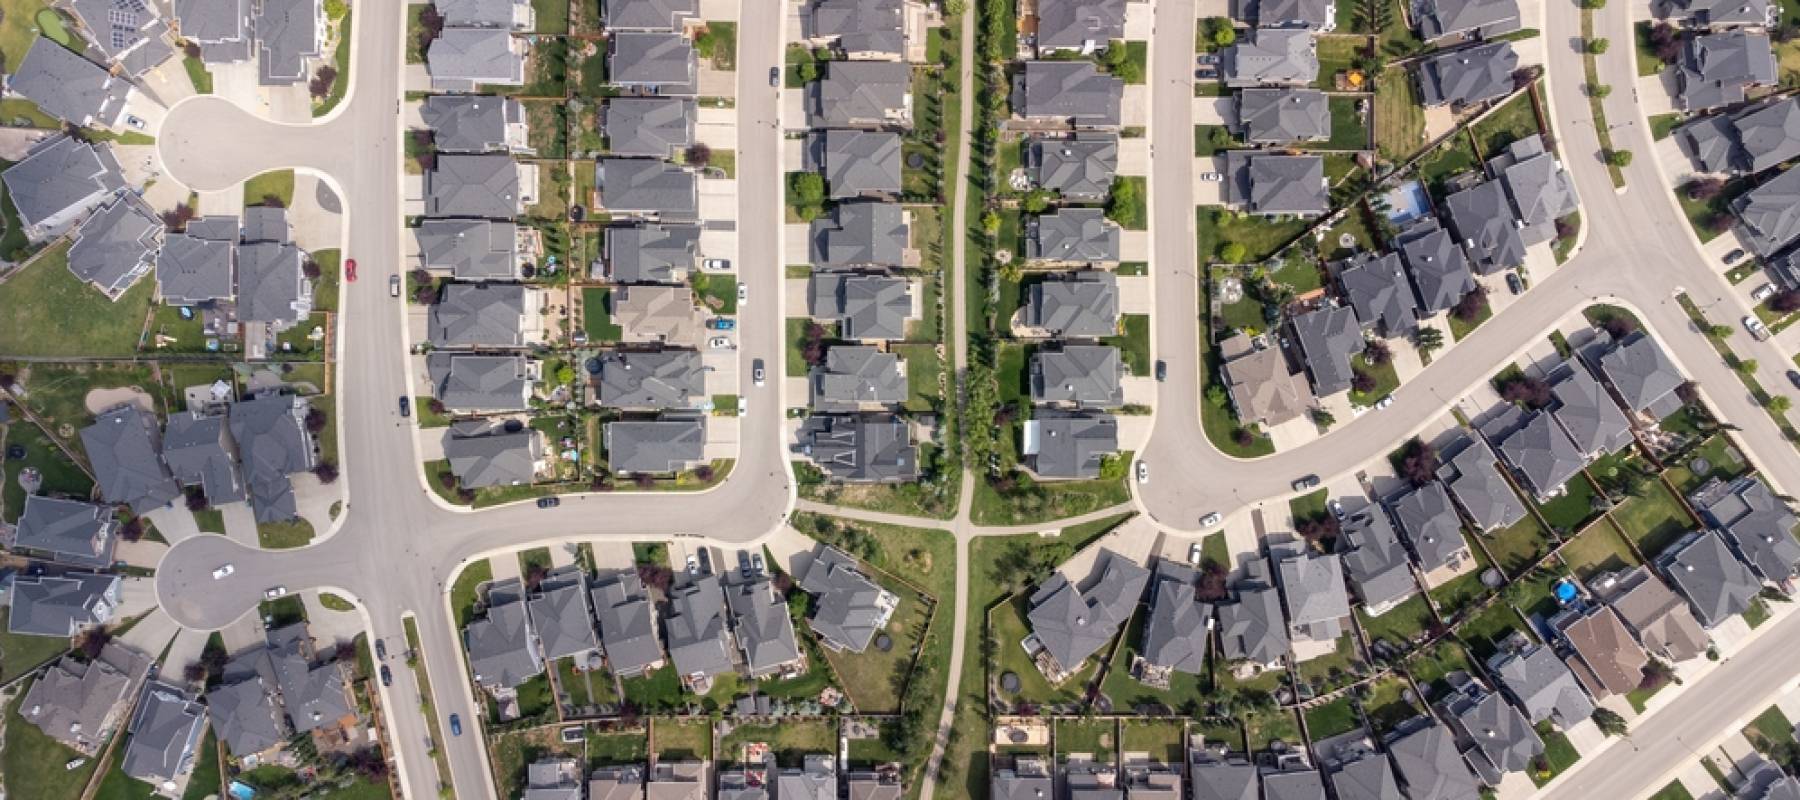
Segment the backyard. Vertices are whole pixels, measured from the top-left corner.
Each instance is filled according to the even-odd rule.
[[[11,356],[129,356],[136,352],[155,288],[155,281],[144,276],[115,301],[73,275],[68,269],[66,245],[58,245],[39,254],[34,260],[0,284],[0,307],[8,310],[0,316],[0,351]],[[44,336],[44,331],[56,331],[56,336]]]

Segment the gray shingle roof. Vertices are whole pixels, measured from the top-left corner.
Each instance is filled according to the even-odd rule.
[[[1263,771],[1263,787],[1265,800],[1325,800],[1325,791],[1320,773],[1313,769],[1296,769],[1291,768],[1278,771]]]
[[[165,236],[164,242],[156,257],[157,294],[168,304],[195,304],[232,297],[235,289],[234,274],[235,242],[203,239],[188,233],[170,233]]]
[[[698,0],[601,0],[605,28],[617,30],[653,30],[674,31],[698,16]]]
[[[911,71],[907,64],[894,62],[846,61],[830,61],[826,66],[822,77],[807,87],[805,98],[808,126],[816,128],[884,126],[893,125],[911,126]]]
[[[681,281],[693,267],[698,254],[700,227],[693,225],[646,224],[635,226],[620,226],[607,228],[604,246],[607,266],[612,280],[621,283],[671,283]]]
[[[1456,231],[1475,269],[1484,275],[1524,264],[1525,244],[1515,223],[1514,211],[1500,181],[1487,181],[1449,196],[1445,200],[1446,212],[1452,228]]]
[[[832,41],[841,51],[852,54],[881,55],[900,58],[905,52],[904,9],[902,0],[816,0],[802,8],[802,19],[807,39]]]
[[[514,9],[516,4],[523,4],[523,0],[435,0],[446,24],[452,26],[512,27],[514,18]]]
[[[130,82],[113,76],[104,68],[47,38],[35,37],[14,74],[7,76],[6,89],[35,103],[44,113],[79,127],[112,127],[120,120],[131,91]]]
[[[845,346],[828,348],[824,365],[813,369],[808,381],[812,392],[812,407],[818,411],[853,411],[865,405],[894,405],[907,401],[909,390],[905,365],[897,355],[868,346]]]
[[[1677,409],[1681,403],[1676,391],[1685,379],[1657,342],[1646,334],[1641,332],[1626,338],[1599,359],[1600,371],[1627,408],[1638,413],[1649,413],[1660,418]]]
[[[1144,629],[1142,647],[1143,657],[1151,664],[1198,676],[1203,671],[1210,639],[1213,608],[1211,604],[1196,601],[1194,588],[1199,575],[1192,569],[1169,560],[1159,560],[1156,566],[1149,617]]]
[[[1680,593],[1688,599],[1699,622],[1708,629],[1748,610],[1762,587],[1762,582],[1731,550],[1720,533],[1709,531],[1692,533],[1657,557],[1657,565]]]
[[[302,398],[287,395],[268,394],[252,399],[231,404],[228,417],[231,435],[238,446],[240,459],[257,522],[282,521],[295,518],[297,511],[289,475],[311,469],[314,465],[313,442],[302,423],[310,405]]]
[[[1524,650],[1501,654],[1490,660],[1489,667],[1505,690],[1525,712],[1528,720],[1534,724],[1550,718],[1564,730],[1590,717],[1596,707],[1567,665],[1548,647],[1533,645]]]
[[[625,408],[662,410],[693,407],[705,397],[704,375],[700,353],[689,350],[660,350],[656,351],[611,351],[599,356],[598,392],[600,405]]]
[[[815,273],[810,279],[808,289],[810,315],[839,321],[841,338],[856,341],[897,340],[905,338],[905,323],[912,313],[911,285],[905,278],[884,276],[835,273]]]
[[[725,599],[717,576],[706,575],[682,582],[670,591],[670,612],[665,621],[669,653],[678,673],[685,677],[717,675],[732,670],[732,662],[726,645]]]
[[[817,596],[809,622],[813,629],[832,647],[862,653],[878,631],[885,627],[901,600],[871,580],[860,570],[855,559],[839,549],[818,545],[799,578],[800,588]]]
[[[1456,731],[1459,747],[1464,749],[1464,756],[1485,783],[1491,786],[1498,785],[1505,773],[1526,771],[1534,758],[1544,752],[1543,742],[1520,711],[1464,673],[1452,673],[1451,681],[1457,690],[1441,704],[1451,728]]]
[[[1388,759],[1377,753],[1369,752],[1329,774],[1335,796],[1340,800],[1407,800],[1400,788],[1398,779]]]
[[[432,42],[427,54],[427,69],[434,87],[442,89],[469,90],[481,85],[519,86],[524,83],[525,48],[520,40],[504,29],[477,27],[445,27]]]
[[[697,112],[694,100],[670,97],[617,97],[607,101],[603,115],[603,131],[606,137],[608,150],[613,154],[661,158],[670,158],[694,142]]]
[[[1084,661],[1102,648],[1134,612],[1150,576],[1149,569],[1111,550],[1102,548],[1091,575],[1082,581],[1085,589],[1072,582],[1061,572],[1054,573],[1031,596],[1028,617],[1032,633],[1054,661],[1066,671],[1074,671]]]
[[[1633,442],[1627,419],[1612,398],[1592,375],[1578,363],[1570,363],[1551,385],[1556,404],[1551,412],[1580,451],[1596,457],[1602,453],[1616,452]]]
[[[1242,660],[1257,664],[1270,664],[1288,655],[1289,639],[1278,590],[1268,584],[1268,569],[1265,561],[1257,560],[1249,564],[1247,576],[1235,586],[1236,602],[1216,605],[1219,618],[1220,640],[1223,657],[1232,661]]]
[[[1240,135],[1248,142],[1276,144],[1303,141],[1321,141],[1331,138],[1331,122],[1327,98],[1323,92],[1314,89],[1270,88],[1246,88],[1237,93],[1237,116]]]
[[[746,666],[752,676],[763,676],[800,658],[800,652],[787,602],[776,591],[767,574],[759,572],[747,577],[740,572],[726,573],[723,579],[726,604],[732,616],[732,628]]]
[[[1026,326],[1041,329],[1058,338],[1097,338],[1115,335],[1119,316],[1119,296],[1116,276],[1108,271],[1085,270],[1050,277],[1029,287],[1024,319]]]
[[[1297,548],[1284,554],[1274,554],[1278,580],[1290,624],[1295,631],[1305,631],[1315,641],[1335,639],[1341,629],[1339,621],[1350,614],[1341,556],[1304,551]]]
[[[804,769],[784,768],[776,777],[776,796],[782,800],[835,800],[838,796],[837,777],[832,756],[820,754],[809,754],[804,757]]]
[[[453,283],[444,287],[438,303],[431,307],[429,340],[434,347],[519,347],[525,344],[524,330],[527,290],[520,284],[467,284]]]
[[[1431,316],[1454,307],[1476,285],[1467,257],[1455,238],[1428,216],[1408,229],[1396,241],[1412,282],[1420,313],[1425,316]]]
[[[80,434],[84,449],[94,469],[102,495],[108,502],[128,505],[135,513],[143,514],[165,505],[180,495],[180,490],[161,457],[162,437],[155,417],[133,405],[124,405],[99,415],[93,424],[81,429]]]
[[[312,308],[312,284],[304,277],[301,250],[291,243],[255,242],[237,247],[239,318],[246,322],[267,322],[283,329],[296,325],[310,315]]]
[[[1688,495],[1690,502],[1705,524],[1721,533],[1737,554],[1763,579],[1776,583],[1785,582],[1800,572],[1800,540],[1796,540],[1793,532],[1800,519],[1760,478],[1753,475],[1739,478],[1728,483],[1716,477]]]
[[[259,676],[242,681],[221,685],[210,690],[207,695],[207,709],[211,724],[218,737],[232,753],[240,755],[260,753],[281,744],[287,737],[287,727],[283,721],[276,687],[272,681],[265,683]]]
[[[118,525],[110,508],[77,500],[60,499],[39,495],[27,495],[14,532],[13,547],[49,553],[54,560],[93,566],[107,566],[111,564]]]
[[[1691,19],[1695,25],[1702,27],[1738,24],[1767,24],[1770,4],[1764,0],[1672,0],[1670,12],[1678,11]]]
[[[1336,278],[1363,329],[1377,329],[1389,336],[1399,335],[1417,326],[1415,299],[1402,265],[1401,255],[1393,253],[1378,256],[1371,253],[1359,253],[1344,262]]]
[[[807,456],[834,480],[854,482],[882,482],[909,481],[916,477],[918,469],[916,450],[906,420],[891,414],[872,413],[868,414],[815,414],[807,418],[799,430],[797,451]]]
[[[527,407],[533,384],[527,360],[522,356],[481,355],[446,353],[434,353],[427,357],[427,370],[434,389],[434,396],[452,410],[483,411],[523,410]]]
[[[426,98],[421,109],[421,115],[425,125],[433,131],[433,145],[439,153],[479,153],[510,150],[512,146],[509,127],[525,125],[523,106],[515,99],[481,95],[431,95]]]
[[[243,501],[245,490],[225,415],[194,412],[175,412],[169,416],[162,439],[162,457],[174,478],[185,486],[200,486],[210,503],[215,505]]]
[[[226,215],[209,215],[190,220],[185,227],[186,235],[196,238],[210,241],[235,242],[240,238],[240,218]],[[245,209],[246,215],[266,207],[261,206],[253,206]]]
[[[994,769],[991,781],[991,800],[1048,800],[1052,795],[1054,784],[1047,766],[1039,759],[1019,756],[1012,767],[998,767]]]
[[[471,489],[492,486],[527,484],[533,481],[537,471],[536,464],[542,457],[542,445],[537,432],[527,428],[516,431],[499,431],[474,435],[459,435],[453,426],[451,435],[443,441],[443,451],[451,470],[462,486]]]
[[[1340,523],[1341,530],[1338,550],[1345,572],[1371,616],[1382,606],[1400,601],[1416,593],[1418,587],[1413,577],[1407,552],[1384,511],[1377,505],[1353,499],[1348,505],[1346,517]]]
[[[1025,256],[1027,260],[1069,263],[1113,263],[1120,259],[1122,229],[1106,218],[1101,208],[1062,208],[1051,212],[1038,215],[1028,220],[1025,244]]]
[[[205,707],[197,703],[183,690],[158,681],[147,684],[129,725],[131,736],[125,746],[120,765],[125,774],[154,785],[173,780],[192,767],[205,719]]]
[[[654,420],[631,420],[610,422],[604,427],[609,469],[615,472],[646,473],[676,472],[703,459],[705,437],[704,420],[697,418],[665,418]]]
[[[520,274],[515,223],[460,219],[426,219],[414,230],[423,265],[428,269],[449,271],[455,280],[515,280]]]
[[[808,239],[809,260],[816,266],[830,268],[870,266],[893,267],[901,266],[905,260],[905,252],[910,246],[910,231],[906,209],[899,204],[876,202],[847,202],[836,205],[831,216],[815,218],[810,225]]]
[[[1289,214],[1310,215],[1324,213],[1329,207],[1329,199],[1323,171],[1323,159],[1316,155],[1284,155],[1261,151],[1231,150],[1225,153],[1224,184],[1225,202],[1259,214]]]
[[[1675,131],[1676,139],[1702,172],[1759,172],[1800,156],[1800,98],[1788,97],[1755,106],[1733,114],[1705,117],[1683,125]]]
[[[1353,374],[1349,359],[1363,350],[1365,342],[1352,308],[1330,305],[1292,317],[1290,323],[1316,394],[1326,396],[1350,390]]]
[[[1119,349],[1109,345],[1066,345],[1058,350],[1039,350],[1033,353],[1030,366],[1031,399],[1036,404],[1069,404],[1085,408],[1115,408],[1124,403],[1122,381],[1125,369]]]
[[[1024,62],[1024,68],[1015,76],[1012,92],[1012,110],[1022,118],[1066,121],[1078,128],[1109,128],[1121,125],[1124,84],[1121,79],[1099,72],[1095,64],[1089,61],[1032,61]]]
[[[35,145],[24,159],[7,168],[0,176],[30,238],[36,242],[63,230],[83,214],[125,186],[123,175],[110,147],[97,147],[64,135],[47,139]]]
[[[68,638],[87,628],[101,625],[111,620],[120,603],[120,580],[117,575],[71,572],[56,576],[18,576],[13,581],[8,631],[14,634]]]
[[[608,664],[613,673],[625,677],[638,675],[664,659],[657,633],[657,613],[635,569],[602,570],[594,579],[591,595]]]
[[[1319,30],[1335,25],[1334,14],[1334,4],[1329,0],[1251,0],[1243,5],[1250,6],[1248,16],[1261,28],[1287,28],[1300,27]]]
[[[1776,63],[1768,33],[1735,30],[1725,32],[1695,35],[1687,39],[1676,67],[1677,92],[1676,105],[1682,111],[1696,111],[1742,102],[1749,87],[1773,85],[1777,78]]]
[[[813,133],[808,137],[805,149],[805,169],[823,173],[830,196],[835,199],[874,195],[896,195],[901,192],[902,172],[902,137],[894,132],[832,129]]]
[[[433,217],[459,217],[509,219],[519,213],[519,172],[512,158],[504,154],[442,154],[436,157],[434,169],[425,174],[426,215]]]
[[[84,754],[93,755],[117,722],[114,714],[144,676],[151,663],[150,657],[117,643],[109,643],[96,660],[87,663],[69,655],[61,658],[32,683],[18,707],[19,716],[53,738]]]
[[[174,0],[173,13],[180,29],[182,39],[201,45],[201,60],[208,64],[248,61],[252,33],[250,0]]]
[[[1189,774],[1192,800],[1256,800],[1260,797],[1258,768],[1237,755],[1220,756],[1216,753],[1195,749],[1190,751]]]
[[[598,649],[599,642],[594,630],[589,604],[585,572],[579,566],[571,565],[551,570],[540,582],[536,592],[528,597],[527,605],[544,659],[553,660]]]
[[[1500,445],[1501,452],[1509,463],[1522,475],[1527,486],[1541,500],[1556,496],[1567,482],[1577,476],[1586,462],[1585,454],[1577,448],[1560,425],[1547,412],[1532,412],[1519,427],[1504,438]]]
[[[622,86],[651,89],[664,95],[689,95],[696,94],[697,60],[692,41],[680,33],[627,31],[612,34],[608,65],[608,77],[612,83]]]
[[[1738,218],[1737,232],[1753,252],[1763,256],[1773,255],[1800,238],[1800,170],[1789,169],[1777,175],[1761,185],[1732,200],[1731,207]]]
[[[76,277],[97,287],[110,298],[116,299],[151,269],[156,258],[164,229],[163,224],[146,204],[134,194],[124,194],[98,210],[80,226],[75,241],[68,251],[68,267]]]
[[[1232,87],[1264,85],[1302,85],[1312,83],[1318,76],[1319,62],[1312,31],[1304,29],[1256,29],[1223,52],[1221,70],[1226,85]]]
[[[1051,409],[1037,409],[1025,425],[1023,454],[1030,459],[1033,472],[1041,478],[1074,478],[1089,479],[1099,477],[1104,458],[1119,451],[1118,422],[1112,415],[1090,412],[1064,412]]]
[[[666,220],[691,220],[698,217],[698,176],[691,171],[661,160],[605,158],[597,161],[596,174],[600,187],[601,203],[608,211],[642,215],[653,215]]]
[[[1469,549],[1463,538],[1461,522],[1443,483],[1431,482],[1401,496],[1390,505],[1401,533],[1417,558],[1423,571],[1429,572],[1444,566],[1454,559],[1467,554]]]
[[[247,207],[243,211],[241,237],[242,242],[287,242],[291,239],[286,208],[278,205],[261,204]]]
[[[518,578],[494,582],[488,586],[488,606],[485,617],[469,622],[463,630],[471,670],[479,686],[513,688],[542,672],[543,665],[532,642],[535,632],[523,596],[524,588]]]
[[[1418,77],[1422,101],[1426,106],[1449,105],[1460,107],[1503,97],[1514,89],[1513,72],[1519,67],[1519,58],[1509,42],[1498,42],[1453,51],[1428,57],[1419,62]]]
[[[1108,195],[1118,167],[1119,137],[1115,134],[1081,130],[1066,138],[1031,137],[1025,149],[1025,165],[1035,184],[1045,189],[1059,192],[1066,197],[1080,199],[1098,199]]]
[[[1462,756],[1451,730],[1428,717],[1416,717],[1402,725],[1397,735],[1387,740],[1387,748],[1408,797],[1436,800],[1477,800],[1480,795],[1476,780]]]
[[[1516,30],[1520,27],[1520,12],[1517,0],[1417,0],[1413,4],[1412,14],[1422,38],[1430,40],[1468,31],[1478,31],[1489,36]]]
[[[1037,44],[1039,48],[1068,48],[1089,49],[1106,46],[1112,40],[1124,38],[1126,0],[1040,0],[1037,6]]]
[[[321,0],[260,0],[256,4],[255,30],[258,44],[259,64],[259,83],[266,86],[289,85],[306,81],[309,77],[309,59],[315,58],[322,53],[321,29],[322,7]]]
[[[1517,221],[1524,226],[1519,234],[1527,245],[1552,241],[1556,236],[1556,220],[1579,211],[1579,203],[1573,180],[1553,154],[1547,151],[1541,135],[1532,135],[1512,142],[1506,150],[1488,160],[1488,169],[1497,175],[1511,199]]]

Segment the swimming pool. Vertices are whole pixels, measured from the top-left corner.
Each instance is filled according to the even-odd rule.
[[[1422,184],[1418,181],[1414,180],[1400,184],[1386,194],[1385,198],[1390,209],[1387,215],[1389,220],[1397,225],[1403,225],[1428,214],[1429,202]]]

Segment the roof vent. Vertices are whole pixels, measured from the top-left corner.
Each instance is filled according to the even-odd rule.
[[[1685,572],[1693,572],[1695,567],[1691,564],[1684,564],[1683,567]]]

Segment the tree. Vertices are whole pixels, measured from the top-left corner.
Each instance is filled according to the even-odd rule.
[[[1206,397],[1208,402],[1214,406],[1221,408],[1225,407],[1229,400],[1227,392],[1220,383],[1215,382],[1208,384],[1206,391]]]
[[[1144,204],[1141,197],[1141,182],[1121,177],[1114,178],[1105,210],[1107,218],[1126,228],[1133,229],[1141,229],[1143,225],[1142,215],[1144,210]]]
[[[1321,407],[1316,407],[1311,410],[1311,416],[1314,423],[1321,428],[1328,428],[1336,422],[1335,416],[1329,411]]]
[[[795,206],[796,212],[802,216],[810,219],[809,214],[813,217],[817,216],[825,200],[825,187],[823,177],[817,173],[801,172],[790,177],[791,204]]]
[[[323,484],[329,485],[335,482],[339,476],[339,470],[335,462],[328,460],[324,460],[315,465],[312,471],[317,479]]]
[[[1773,395],[1768,398],[1765,404],[1769,410],[1778,414],[1784,414],[1790,410],[1792,406],[1792,402],[1791,398],[1785,395]]]
[[[1230,264],[1243,264],[1247,256],[1247,248],[1243,243],[1235,241],[1227,241],[1219,247],[1219,257],[1222,262]]]
[[[1246,428],[1242,427],[1236,427],[1232,433],[1232,441],[1239,447],[1249,447],[1255,443],[1256,438],[1253,432]]]
[[[1364,370],[1353,367],[1353,376],[1351,382],[1351,387],[1354,392],[1366,394],[1375,390],[1378,385],[1377,379]]]
[[[818,68],[815,62],[810,57],[800,61],[795,65],[797,77],[804,83],[809,83],[818,79]]]
[[[996,236],[999,232],[1001,227],[1002,221],[998,213],[990,209],[983,212],[980,218],[980,222],[983,230],[988,236]]]
[[[1326,513],[1313,515],[1296,523],[1297,533],[1308,542],[1321,543],[1336,539],[1340,532],[1340,525],[1335,516]]]
[[[1606,0],[1581,0],[1581,8],[1591,10],[1599,10],[1605,7]]]
[[[712,152],[709,146],[704,143],[696,142],[688,147],[685,152],[685,157],[688,164],[696,166],[706,166],[711,162]]]
[[[327,418],[326,414],[323,410],[316,407],[310,407],[305,417],[305,426],[308,432],[316,435],[324,430],[327,423]]]
[[[967,0],[944,0],[943,5],[943,10],[946,15],[955,16],[966,12],[968,5]]]
[[[336,68],[329,63],[320,67],[309,85],[309,89],[312,97],[317,100],[322,100],[330,95],[338,76]]]
[[[322,269],[318,263],[309,257],[302,263],[302,271],[304,276],[310,280],[318,280],[322,275]]]
[[[826,347],[824,342],[827,331],[823,326],[817,323],[808,323],[804,333],[802,351],[803,360],[810,366],[816,367],[824,363]]]
[[[187,225],[197,214],[196,210],[187,203],[182,203],[167,211],[161,213],[160,218],[169,232],[184,232]]]
[[[1223,17],[1211,17],[1206,20],[1207,32],[1207,37],[1215,49],[1230,46],[1235,43],[1236,37],[1235,29],[1230,21]]]
[[[190,512],[198,512],[206,510],[210,507],[209,501],[203,490],[199,487],[189,487],[184,491],[186,506]]]
[[[1734,330],[1731,326],[1724,324],[1710,324],[1706,330],[1706,334],[1710,337],[1718,340],[1722,340],[1730,337]]]
[[[1388,364],[1392,359],[1392,352],[1386,341],[1379,339],[1369,340],[1365,345],[1363,357],[1369,364],[1378,366]]]
[[[141,517],[132,517],[119,529],[119,535],[122,540],[129,542],[137,542],[143,537],[145,530],[145,523]]]
[[[1049,208],[1053,197],[1052,193],[1046,190],[1038,189],[1027,193],[1021,200],[1021,208],[1028,213],[1042,213]]]
[[[1742,359],[1737,361],[1734,367],[1740,374],[1747,375],[1753,375],[1757,370],[1759,365],[1757,360],[1753,359]]]
[[[1590,83],[1586,85],[1587,93],[1592,97],[1599,99],[1603,99],[1609,96],[1612,90],[1611,85]]]
[[[1673,64],[1679,57],[1684,45],[1681,36],[1670,24],[1663,22],[1652,28],[1651,37],[1652,49],[1659,60],[1666,64]]]
[[[1690,199],[1698,201],[1709,201],[1721,195],[1726,185],[1724,179],[1713,177],[1696,179],[1689,182],[1685,188],[1687,194]]]
[[[573,383],[576,377],[576,372],[573,366],[568,364],[564,364],[555,370],[554,375],[555,382],[559,385],[567,385]]]
[[[1588,40],[1586,48],[1588,53],[1597,55],[1604,54],[1610,48],[1610,40],[1604,37],[1601,37]]]
[[[1441,349],[1444,343],[1442,331],[1433,327],[1419,327],[1415,333],[1414,338],[1415,346],[1422,351],[1429,352]]]
[[[1607,736],[1625,736],[1628,732],[1628,725],[1622,716],[1604,707],[1597,707],[1592,715],[1592,719],[1601,732]]]
[[[1793,313],[1800,310],[1800,291],[1790,289],[1781,291],[1768,300],[1769,309],[1778,313],[1785,314]]]
[[[1436,451],[1422,440],[1416,437],[1409,441],[1403,452],[1400,466],[1402,474],[1415,486],[1422,486],[1434,479],[1441,463]]]
[[[1143,83],[1143,67],[1131,58],[1127,44],[1122,40],[1113,40],[1105,51],[1104,62],[1111,74],[1128,84]]]
[[[1548,406],[1552,400],[1552,390],[1547,381],[1519,374],[1510,377],[1501,384],[1501,397],[1508,402],[1534,409],[1541,409]]]
[[[1632,151],[1626,150],[1609,150],[1605,157],[1606,163],[1610,166],[1622,168],[1629,166],[1632,162],[1633,155]]]
[[[1457,319],[1464,322],[1473,322],[1478,319],[1487,308],[1486,291],[1482,286],[1478,285],[1465,294],[1451,310],[1451,314]]]

